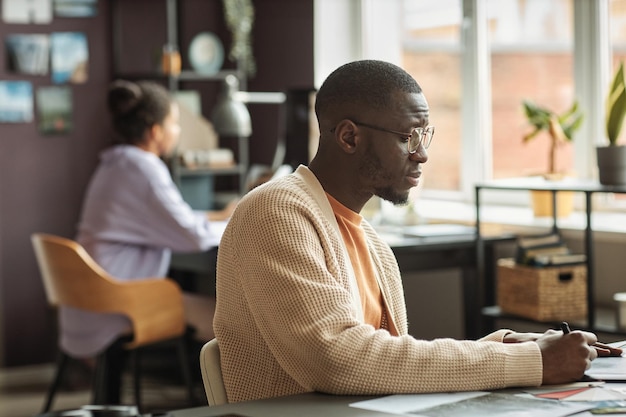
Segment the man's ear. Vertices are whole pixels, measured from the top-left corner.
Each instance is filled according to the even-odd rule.
[[[344,152],[352,154],[356,151],[356,147],[358,142],[357,132],[358,128],[351,120],[347,119],[343,119],[336,125],[334,133],[334,138],[336,142],[339,146]]]

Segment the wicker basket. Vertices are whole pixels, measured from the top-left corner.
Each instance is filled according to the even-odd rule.
[[[499,307],[503,312],[539,321],[555,321],[579,319],[587,318],[587,277],[585,264],[570,265],[557,267],[534,267],[516,264],[513,259],[507,258],[498,260],[497,287],[497,299]]]

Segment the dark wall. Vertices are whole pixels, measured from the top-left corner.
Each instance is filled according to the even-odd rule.
[[[35,87],[53,85],[49,76],[21,76],[7,72],[3,39],[9,33],[47,33],[59,31],[80,31],[86,33],[89,44],[89,79],[85,84],[71,85],[74,105],[74,128],[71,133],[47,137],[39,133],[35,122],[23,124],[0,124],[0,318],[1,366],[13,366],[46,362],[53,358],[56,347],[56,315],[47,305],[29,237],[33,232],[48,232],[70,237],[74,235],[82,198],[87,182],[96,165],[98,152],[109,144],[111,136],[104,99],[109,82],[113,79],[111,0],[99,0],[99,16],[79,19],[55,18],[50,25],[14,25],[0,24],[0,80],[29,80]],[[252,91],[282,91],[294,88],[310,88],[313,84],[313,0],[256,0],[255,5],[256,18],[253,33],[253,46],[258,70],[256,76],[249,80],[248,89]],[[221,1],[179,0],[182,12],[179,21],[183,66],[187,65],[185,56],[189,40],[200,30],[214,30],[223,39],[227,50],[230,36],[222,20]],[[272,160],[279,131],[277,105],[250,105],[254,131],[250,146],[251,163],[269,164]],[[123,0],[124,4],[147,5],[141,10],[143,23],[150,22],[147,34],[140,34],[126,41],[146,50],[144,60],[151,60],[164,37],[162,27],[157,27],[163,16],[163,9],[156,9],[156,0]],[[203,105],[209,113],[217,88],[206,85],[207,97],[203,99]]]
[[[253,91],[285,91],[291,89],[308,89],[314,87],[313,34],[313,0],[258,0],[257,5],[257,18],[254,30],[253,46],[257,65],[257,73],[248,83],[248,90]],[[258,104],[249,106],[251,112],[254,129],[250,144],[251,163],[271,164],[275,149],[277,136],[285,134],[275,121],[279,120],[278,106]],[[308,139],[303,137],[303,142]]]
[[[86,18],[54,18],[51,24],[24,25],[0,23],[0,80],[26,80],[32,82],[34,88],[53,85],[50,76],[18,75],[7,71],[4,40],[6,35],[16,33],[44,33],[74,31],[86,33],[88,41],[89,55],[88,80],[83,84],[68,84],[72,90],[74,127],[71,133],[55,135],[44,135],[39,133],[36,122],[16,124],[0,124],[0,310],[3,350],[2,363],[8,366],[35,363],[51,359],[55,353],[56,339],[56,321],[54,313],[47,305],[29,237],[32,232],[47,232],[68,236],[73,236],[84,188],[94,168],[98,153],[109,141],[108,119],[102,98],[110,80],[110,43],[108,3],[100,1],[98,16]]]

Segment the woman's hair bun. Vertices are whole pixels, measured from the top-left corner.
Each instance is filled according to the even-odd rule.
[[[142,98],[143,94],[139,85],[135,82],[123,80],[116,80],[110,85],[108,96],[108,103],[109,109],[113,116],[122,116],[127,114],[137,107]]]

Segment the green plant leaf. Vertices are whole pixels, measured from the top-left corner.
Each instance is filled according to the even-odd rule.
[[[524,112],[530,124],[539,130],[547,130],[549,127],[549,122],[552,112],[544,108],[539,106],[528,100],[523,100],[523,106]]]
[[[583,123],[584,117],[583,115],[579,115],[570,123],[562,123],[563,131],[568,140],[571,141],[572,139],[573,133],[579,129]]]
[[[584,119],[583,115],[579,111],[579,104],[576,100],[569,109],[557,117],[562,129],[564,134],[567,141],[571,141],[574,132],[580,128]]]
[[[578,113],[579,105],[578,101],[574,101],[574,102],[570,108],[559,116],[559,121],[564,121],[574,116]]]
[[[607,117],[606,121],[607,137],[609,141],[609,145],[615,146],[623,125],[624,118],[626,115],[626,84],[624,76],[624,66],[622,61],[619,66],[612,81],[608,97],[607,98]]]
[[[564,135],[559,135],[558,140],[562,140],[571,141],[573,133],[581,127],[584,118],[579,109],[579,104],[577,100],[563,113],[557,116],[554,112],[544,107],[538,105],[529,100],[524,100],[522,102],[525,115],[530,125],[535,129],[523,137],[523,142],[525,143],[534,138],[541,131],[547,131],[550,135],[550,118],[556,117]]]
[[[534,128],[531,132],[524,135],[522,139],[524,144],[536,136],[542,131],[546,132],[551,141],[549,151],[549,158],[548,173],[555,173],[556,167],[556,150],[559,144],[571,141],[573,133],[580,128],[583,121],[583,116],[580,110],[578,101],[574,101],[570,107],[566,111],[559,115],[552,111],[536,104],[529,100],[523,100],[522,102],[524,113],[529,123]]]
[[[613,94],[613,92],[619,89],[624,85],[623,79],[624,73],[623,75],[624,69],[623,62],[620,62],[620,63],[616,72],[613,79],[612,78],[611,85],[609,91],[609,96]]]

